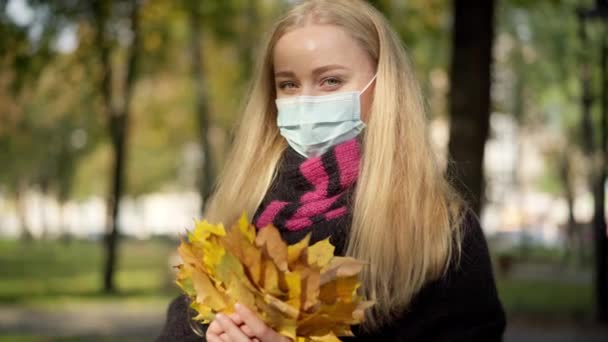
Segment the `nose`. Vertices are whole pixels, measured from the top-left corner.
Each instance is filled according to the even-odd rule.
[[[306,82],[302,84],[301,91],[299,95],[306,96],[311,96],[315,95],[314,91],[314,85],[310,82]]]

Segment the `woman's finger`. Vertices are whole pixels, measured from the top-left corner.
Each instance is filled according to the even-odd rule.
[[[209,326],[207,330],[207,334],[211,333],[218,336],[218,338],[220,334],[224,332],[224,331],[220,324],[215,320],[213,320]]]
[[[233,313],[229,315],[230,319],[238,326],[239,326],[241,330],[246,336],[250,338],[255,337],[255,335],[251,329],[245,324],[244,323],[241,317],[241,316],[236,313]]]
[[[254,335],[262,340],[265,340],[265,338],[270,332],[274,332],[269,327],[250,310],[245,306],[240,304],[236,304],[235,307],[239,315],[240,315],[244,322],[251,330]]]
[[[227,316],[238,326],[242,325],[244,323],[241,317],[238,313],[233,313]]]
[[[218,335],[210,334],[206,334],[206,340],[209,342],[224,342]]]
[[[231,340],[229,336],[225,333],[223,333],[219,336],[220,338],[223,342],[231,342]]]
[[[228,317],[222,314],[217,314],[216,319],[224,330],[225,332],[230,338],[232,342],[247,342],[251,341],[232,320]]]
[[[247,324],[244,324],[240,326],[240,327],[244,334],[251,338],[254,337],[255,337],[255,333],[253,331]]]

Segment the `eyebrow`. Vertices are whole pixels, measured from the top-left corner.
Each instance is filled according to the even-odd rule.
[[[313,70],[313,75],[318,75],[330,70],[343,69],[345,70],[349,68],[344,66],[336,64],[329,64],[331,65],[327,65],[320,67],[319,67]],[[295,73],[291,71],[279,71],[274,74],[275,77],[285,76],[283,77],[294,77]]]

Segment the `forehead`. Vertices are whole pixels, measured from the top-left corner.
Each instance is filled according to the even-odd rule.
[[[275,69],[302,69],[308,67],[312,67],[329,64],[339,64],[347,66],[355,66],[369,57],[354,38],[341,28],[333,25],[323,25],[311,24],[291,30],[284,34],[276,43],[273,53]]]

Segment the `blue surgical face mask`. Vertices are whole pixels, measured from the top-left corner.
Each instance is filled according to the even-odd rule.
[[[361,121],[361,106],[360,97],[367,89],[375,79],[375,75],[361,91],[352,91],[320,96],[300,96],[277,99],[275,101],[278,111],[277,123],[281,134],[295,151],[307,158],[321,155],[335,145],[354,138],[365,128],[365,124]]]

